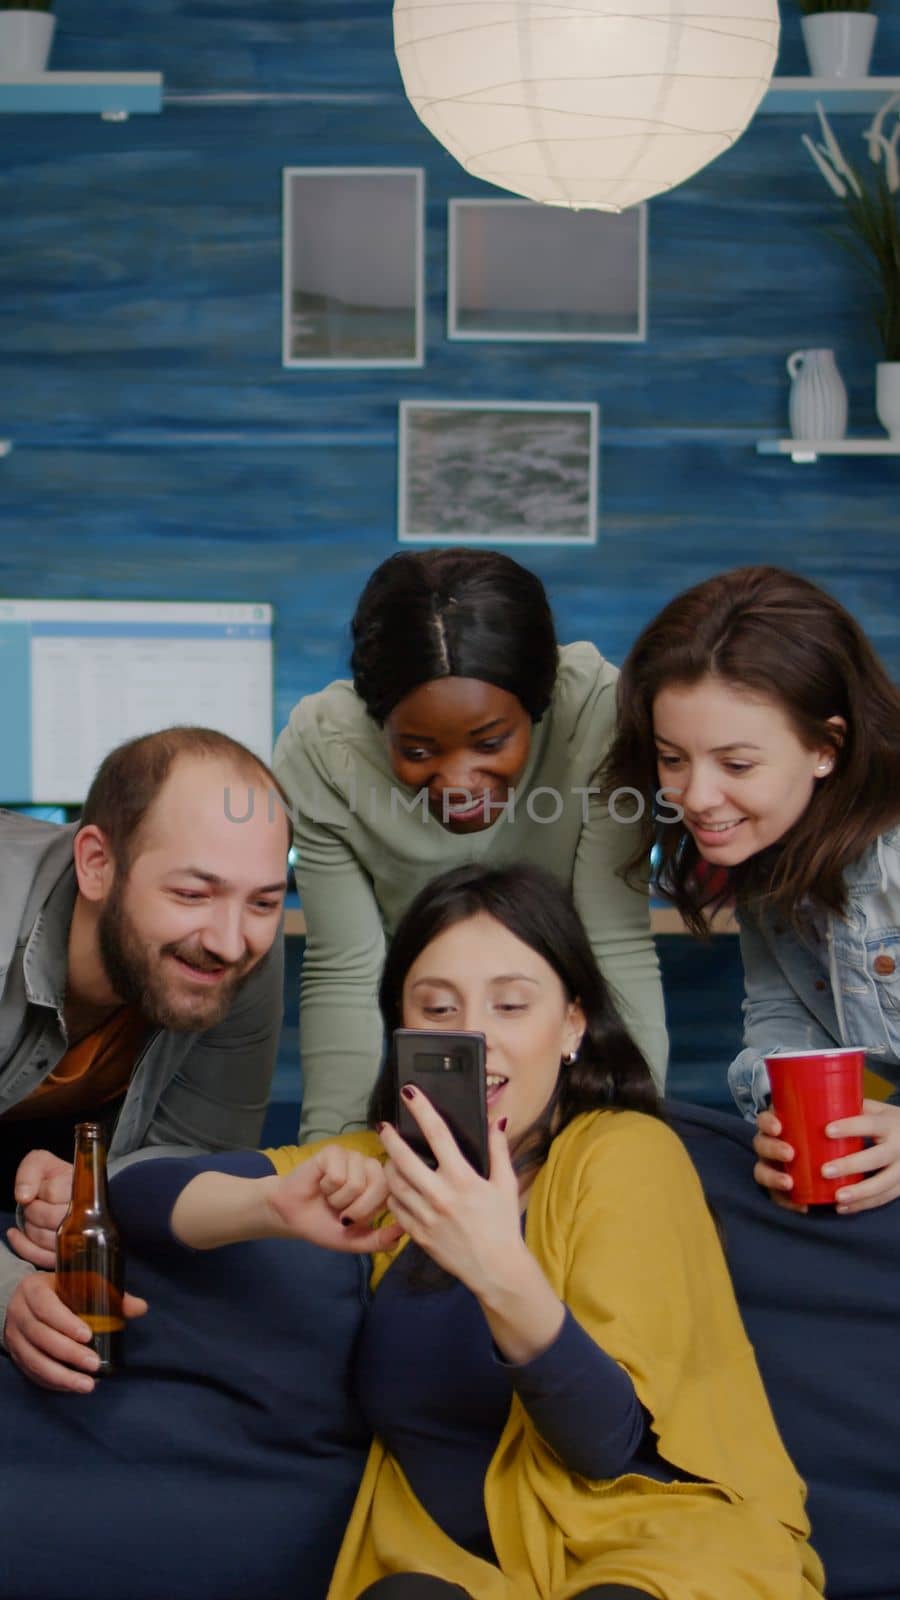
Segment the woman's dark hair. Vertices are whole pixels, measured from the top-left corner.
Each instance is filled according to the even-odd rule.
[[[552,613],[540,578],[506,555],[493,551],[451,548],[398,553],[377,567],[362,592],[351,625],[353,644],[351,663],[354,686],[371,716],[381,725],[396,705],[423,683],[450,676],[488,682],[514,695],[535,723],[550,705],[558,665],[557,644]]]
[[[393,1030],[403,1025],[403,987],[407,974],[420,953],[444,931],[481,913],[489,915],[544,959],[557,974],[570,1001],[578,1000],[585,1017],[585,1033],[575,1062],[561,1062],[556,1089],[540,1118],[518,1141],[513,1160],[519,1173],[539,1168],[546,1159],[553,1137],[580,1113],[610,1108],[628,1108],[654,1115],[661,1114],[657,1092],[646,1061],[621,1020],[610,991],[597,966],[583,926],[568,891],[551,874],[536,866],[522,863],[493,869],[471,864],[451,869],[432,880],[415,898],[400,921],[389,947],[380,986],[379,1001],[389,1044],[386,1061],[372,1095],[369,1111],[370,1125],[396,1117],[396,1067],[392,1042]]]
[[[804,747],[832,746],[835,764],[830,775],[818,781],[804,813],[777,844],[729,870],[727,881],[698,874],[699,851],[681,821],[667,820],[673,802],[648,809],[642,822],[640,842],[624,870],[629,881],[638,881],[654,844],[658,849],[660,889],[674,901],[694,933],[706,932],[706,913],[735,895],[739,903],[765,904],[795,924],[806,901],[841,915],[846,905],[845,870],[883,830],[900,818],[900,697],[859,625],[839,603],[807,579],[772,566],[747,566],[714,577],[675,597],[641,633],[622,667],[618,685],[619,726],[599,781],[607,797],[618,787],[633,787],[650,796],[658,785],[653,719],[654,698],[668,685],[689,686],[710,675],[739,692],[768,699],[781,708]],[[828,721],[837,717],[846,724],[844,733]]]

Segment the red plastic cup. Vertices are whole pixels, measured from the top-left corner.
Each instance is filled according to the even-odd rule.
[[[770,1078],[773,1110],[782,1124],[779,1137],[794,1148],[794,1159],[782,1165],[794,1180],[787,1198],[800,1205],[834,1204],[836,1191],[861,1179],[863,1173],[828,1179],[822,1176],[821,1168],[824,1163],[864,1148],[863,1137],[827,1138],[824,1128],[832,1122],[862,1113],[864,1053],[860,1048],[836,1048],[832,1050],[785,1052],[764,1057]]]

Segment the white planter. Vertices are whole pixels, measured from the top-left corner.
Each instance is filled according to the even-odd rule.
[[[29,76],[46,70],[57,18],[52,13],[28,10],[2,9],[0,13],[0,77],[13,76]]]
[[[900,444],[900,361],[878,363],[876,367],[876,413],[880,422],[891,438]]]
[[[21,9],[1,9],[0,14],[0,77],[13,76],[28,76],[45,71],[56,26],[56,18],[52,13]]]
[[[846,389],[836,363],[833,351],[828,348],[793,352],[787,359],[787,369],[792,381],[789,402],[789,416],[792,438],[805,440],[840,440],[846,433],[848,405]]]
[[[856,79],[868,76],[878,18],[868,12],[832,11],[809,14],[802,18],[802,30],[812,76],[833,79]]]

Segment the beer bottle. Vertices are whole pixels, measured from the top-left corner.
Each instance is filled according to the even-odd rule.
[[[76,1125],[73,1181],[71,1200],[56,1235],[56,1288],[63,1302],[92,1329],[91,1346],[101,1359],[97,1374],[111,1373],[120,1363],[122,1331],[125,1321],[122,1308],[124,1263],[119,1234],[109,1209],[106,1164],[106,1137],[101,1123],[83,1122]]]

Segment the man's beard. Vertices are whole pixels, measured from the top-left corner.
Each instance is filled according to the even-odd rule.
[[[161,946],[154,952],[143,943],[125,907],[122,885],[116,880],[98,921],[98,945],[105,971],[116,994],[125,1004],[136,1008],[151,1025],[179,1033],[201,1032],[222,1021],[231,1008],[237,993],[255,963],[249,958],[233,965],[213,990],[198,990],[193,996],[175,993],[174,982],[166,982],[167,958],[177,956],[202,970],[218,970],[224,964],[210,958],[201,946],[185,941]]]

